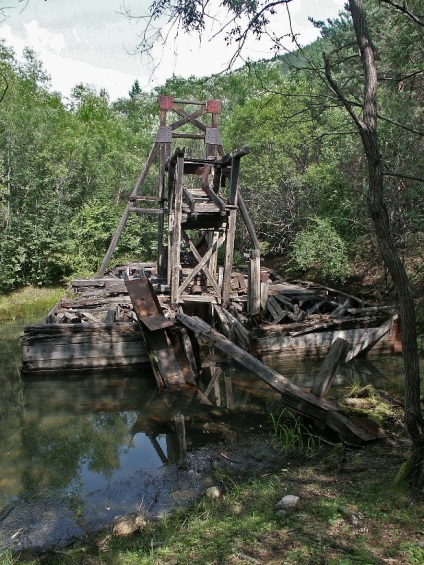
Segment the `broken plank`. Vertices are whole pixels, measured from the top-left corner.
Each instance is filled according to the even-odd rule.
[[[333,343],[323,363],[311,389],[311,393],[318,397],[324,397],[330,388],[349,346],[348,342],[338,337]]]
[[[226,354],[233,360],[258,376],[281,394],[281,401],[289,408],[301,414],[323,422],[349,441],[369,441],[379,436],[375,433],[358,425],[339,412],[336,406],[324,399],[320,399],[296,386],[288,379],[238,347],[216,331],[198,317],[191,317],[181,313],[176,315],[178,321],[201,336]]]
[[[349,307],[350,305],[350,298],[346,298],[342,305],[338,306],[330,315],[330,318],[335,318],[342,317]]]
[[[243,326],[237,318],[232,315],[229,311],[222,307],[222,310],[227,318],[229,323],[234,329],[238,339],[239,344],[244,350],[249,351],[249,333],[247,329]]]
[[[277,317],[281,315],[283,312],[283,310],[280,305],[277,301],[273,296],[270,296],[269,299],[269,304],[272,305],[273,309],[276,311],[277,315]]]
[[[363,351],[373,345],[378,341],[391,330],[392,327],[395,320],[398,316],[396,315],[388,320],[378,328],[375,331],[365,330],[364,334],[367,333],[367,337],[361,341],[353,348],[347,353],[344,362],[347,363],[349,362]]]

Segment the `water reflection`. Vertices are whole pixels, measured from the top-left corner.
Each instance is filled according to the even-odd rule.
[[[158,394],[153,375],[146,369],[134,373],[121,371],[75,375],[34,376],[22,379],[19,370],[20,365],[18,337],[23,325],[6,323],[1,330],[0,371],[0,433],[2,452],[0,463],[0,548],[60,545],[74,536],[79,537],[113,521],[114,516],[142,509],[154,515],[171,504],[182,503],[204,487],[202,474],[179,471],[166,464],[177,461],[208,444],[224,440],[235,431],[252,431],[267,419],[271,407],[279,395],[258,379],[222,362],[209,363],[202,371],[200,385],[213,406],[198,403],[193,394]],[[371,383],[397,394],[402,395],[401,358],[372,362],[362,360],[343,367],[332,386],[334,391],[350,382]],[[320,364],[304,361],[280,361],[275,356],[265,361],[303,388],[311,386]]]

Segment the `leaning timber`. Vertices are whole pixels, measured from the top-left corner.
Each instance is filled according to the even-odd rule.
[[[347,441],[369,441],[378,438],[378,431],[369,427],[365,427],[341,414],[335,405],[310,393],[306,393],[301,388],[296,386],[286,378],[231,342],[198,317],[181,314],[177,314],[176,319],[223,352],[231,359],[263,380],[273,388],[281,393],[281,399],[283,404],[295,412],[321,422],[338,433]]]

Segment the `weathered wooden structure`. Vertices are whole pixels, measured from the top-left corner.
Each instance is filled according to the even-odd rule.
[[[162,278],[170,294],[170,302],[173,309],[185,302],[194,301],[193,296],[202,294],[202,286],[208,289],[207,297],[197,299],[227,305],[230,299],[230,283],[233,266],[234,242],[238,210],[252,239],[252,253],[249,283],[250,294],[252,298],[250,311],[253,315],[259,313],[259,244],[245,204],[238,187],[238,180],[241,157],[249,152],[247,147],[225,155],[218,127],[218,119],[222,104],[219,100],[195,101],[177,100],[169,96],[159,96],[160,126],[144,168],[136,183],[97,275],[100,279],[105,273],[130,213],[157,215],[157,276]],[[158,193],[153,195],[142,192],[155,161],[158,169]],[[189,142],[197,145],[197,153],[203,152],[203,156],[189,156],[187,151],[175,146],[176,141]],[[222,245],[225,250],[222,267],[218,267],[218,253]],[[187,250],[193,263],[190,267],[183,257]],[[175,114],[180,118],[168,124],[170,114]],[[154,207],[146,207],[145,203],[154,203]],[[188,111],[186,107],[194,107],[194,111]]]
[[[187,386],[196,387],[198,398],[206,404],[214,379],[203,392],[198,386],[197,369],[191,342],[183,326],[197,334],[280,392],[287,406],[302,414],[318,420],[345,436],[365,441],[375,437],[375,430],[364,429],[343,416],[336,407],[323,399],[340,365],[378,343],[379,352],[394,352],[399,344],[396,312],[390,308],[376,308],[355,297],[324,287],[302,282],[289,283],[273,271],[261,268],[258,240],[238,186],[240,159],[249,152],[247,147],[225,155],[218,127],[221,101],[192,102],[159,95],[160,125],[145,165],[136,183],[100,268],[94,279],[72,281],[72,297],[61,300],[47,317],[44,324],[27,326],[22,341],[23,365],[25,371],[92,369],[132,366],[150,362],[158,387],[164,391]],[[138,263],[106,271],[129,216],[134,213],[141,216],[152,215],[157,219],[157,264]],[[261,362],[277,352],[281,355],[312,355],[318,358],[328,357],[310,393],[301,390],[284,377]],[[238,213],[243,221],[250,236],[251,248],[246,264],[235,272],[233,266],[235,234]],[[200,145],[195,156],[175,145],[176,139]],[[150,194],[148,177],[156,173],[158,191]],[[178,120],[168,123],[170,112],[178,115]],[[215,325],[221,333],[210,326]]]

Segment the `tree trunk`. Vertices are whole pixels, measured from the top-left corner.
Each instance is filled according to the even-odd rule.
[[[420,383],[419,360],[417,343],[415,307],[411,287],[403,264],[397,252],[391,233],[389,219],[384,200],[384,185],[383,164],[379,149],[377,131],[377,74],[373,48],[367,27],[361,0],[349,0],[349,6],[364,71],[363,120],[354,119],[360,134],[367,160],[369,172],[369,186],[368,205],[381,254],[395,286],[398,297],[401,326],[401,336],[405,373],[405,422],[412,441],[412,462],[409,479],[419,488],[424,487],[424,423],[421,410],[420,397]],[[346,105],[347,100],[341,100]]]

